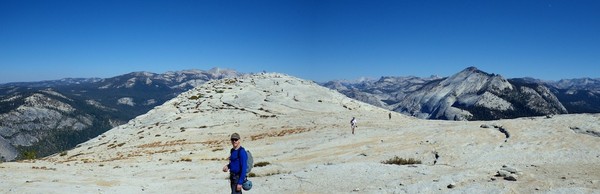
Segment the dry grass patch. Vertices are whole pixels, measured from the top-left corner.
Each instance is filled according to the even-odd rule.
[[[205,161],[224,161],[229,159],[227,158],[203,158],[198,160]]]
[[[111,145],[110,143],[107,147],[110,149],[116,148],[117,147],[121,147],[127,143],[121,143],[117,144],[113,143]]]
[[[259,162],[253,165],[253,167],[262,167],[266,166],[270,164],[269,162],[263,161],[264,162]]]
[[[39,167],[35,166],[32,166],[32,169],[47,170],[51,170],[56,171],[56,168],[50,168],[43,166]]]
[[[162,142],[160,141],[156,142],[154,142],[137,146],[137,148],[148,148],[157,147],[161,147]]]
[[[227,79],[227,81],[226,79],[224,83],[227,84],[232,84],[237,82],[237,79]]]
[[[83,153],[80,153],[73,155],[67,158],[70,159],[80,156],[85,154]]]
[[[166,149],[162,150],[154,151],[149,150],[145,150],[142,152],[148,155],[150,155],[162,153],[174,153],[178,151],[178,150],[173,149],[169,150],[170,149]]]
[[[153,143],[143,144],[135,147],[140,148],[147,148],[164,147],[171,146],[184,145],[193,144],[197,144],[197,142],[187,142],[187,140],[185,139],[182,139],[178,140],[168,141],[163,144],[162,141],[152,142]]]
[[[100,161],[101,162],[109,162],[114,161],[128,159],[123,155],[119,155],[116,157]]]
[[[142,154],[136,153],[130,153],[126,155],[124,155],[120,153],[117,153],[119,154],[115,157],[109,159],[98,161],[99,162],[108,162],[120,160],[123,160],[135,157],[143,156]],[[85,161],[84,161],[84,163],[89,163]]]
[[[192,96],[187,99],[193,100],[196,100],[203,97],[203,94],[199,94]]]
[[[111,141],[106,141],[108,142],[101,143],[97,146],[100,146],[105,145],[109,143]]]
[[[385,161],[382,161],[383,164],[387,164],[404,165],[419,164],[423,163],[421,161],[413,158],[406,159],[396,156],[393,158],[389,159]]]
[[[251,140],[256,140],[263,139],[266,137],[280,137],[291,134],[297,134],[307,132],[311,130],[312,129],[302,128],[296,128],[294,129],[285,129],[277,132],[263,133],[256,135],[251,136]]]
[[[278,170],[274,172],[270,172],[263,174],[259,175],[252,173],[249,174],[249,177],[263,177],[276,175],[286,173],[288,174],[292,172],[286,172],[279,170]],[[253,174],[255,175],[252,175]]]
[[[82,161],[84,163],[90,163],[94,162],[94,160],[89,158],[84,158],[79,160]]]
[[[221,144],[228,143],[229,140],[225,140],[221,139],[222,140],[212,140],[201,142],[199,143],[206,145],[207,147],[216,148],[221,147]]]

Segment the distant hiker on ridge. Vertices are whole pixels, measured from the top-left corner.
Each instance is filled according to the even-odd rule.
[[[353,117],[350,122],[351,124],[352,134],[354,134],[354,131],[357,126],[357,121],[355,117]]]
[[[392,115],[390,111],[389,116],[390,121],[391,119],[391,115]]]
[[[248,156],[245,150],[241,145],[240,135],[237,133],[233,133],[230,138],[232,145],[232,149],[230,150],[230,154],[229,161],[231,162],[223,167],[223,172],[230,171],[230,175],[229,180],[230,178],[231,194],[242,194],[242,185],[246,180],[246,172],[248,168],[247,164]]]

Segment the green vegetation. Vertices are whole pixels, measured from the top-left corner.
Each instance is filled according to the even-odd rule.
[[[22,153],[30,152],[29,153],[28,157],[32,157],[31,152],[34,149],[36,158],[48,156],[56,153],[60,153],[66,150],[70,149],[74,147],[78,144],[86,141],[93,137],[95,137],[99,135],[108,129],[110,129],[110,126],[108,122],[104,123],[97,120],[93,121],[93,126],[80,131],[59,129],[49,133],[31,146],[16,146],[17,150],[21,153],[15,160],[29,159]]]
[[[422,162],[413,158],[406,159],[395,156],[395,157],[385,161],[382,161],[383,164],[389,164],[404,165],[417,164],[421,164]]]
[[[27,150],[29,151],[25,151],[21,153],[21,158],[24,159],[29,160],[36,159],[37,157],[37,152],[34,150]]]
[[[0,101],[0,114],[8,113],[9,112],[16,109],[17,108],[21,105],[24,104],[24,100],[25,98],[21,96],[31,95],[30,94],[32,93],[24,93],[20,96],[22,97],[15,97],[14,100],[4,101]],[[13,98],[10,96],[5,96],[1,99],[8,99]]]

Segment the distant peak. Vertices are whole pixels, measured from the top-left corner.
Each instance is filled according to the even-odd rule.
[[[218,67],[214,67],[210,69],[209,68],[208,72],[215,73],[220,73],[218,72],[222,71],[222,69]]]
[[[467,68],[463,71],[468,71],[475,72],[480,70],[476,68],[477,67],[471,66]]]
[[[471,66],[467,68],[460,72],[459,74],[481,74],[489,76],[496,76],[496,74],[491,74],[478,69],[479,68],[473,67],[475,66]]]

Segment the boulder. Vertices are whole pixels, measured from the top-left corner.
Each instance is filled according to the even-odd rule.
[[[506,177],[504,177],[505,180],[510,181],[517,181],[517,176],[514,174],[512,174]]]
[[[512,174],[517,174],[518,172],[516,169],[508,166],[502,166],[504,167],[500,169],[511,173]]]
[[[507,171],[503,170],[499,170],[495,176],[498,177],[507,177],[511,175],[511,173]]]

